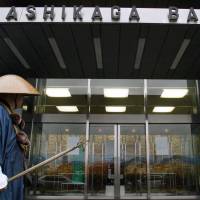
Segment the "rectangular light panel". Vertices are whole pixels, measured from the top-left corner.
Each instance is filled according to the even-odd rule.
[[[171,70],[175,70],[177,67],[183,55],[190,43],[191,39],[184,39],[178,52],[170,68]]]
[[[71,95],[68,88],[46,88],[46,95],[50,97],[71,97]]]
[[[108,89],[104,89],[104,97],[113,98],[124,98],[128,97],[129,91],[129,89],[124,89],[110,88],[106,88]]]
[[[188,89],[164,89],[161,95],[161,98],[182,98],[187,95],[188,91]]]
[[[67,68],[62,55],[57,43],[55,39],[56,38],[51,38],[53,37],[49,38],[48,39],[54,53],[59,64],[62,69],[66,69]]]
[[[93,43],[94,41],[95,56],[96,54],[97,67],[98,69],[102,69],[103,68],[102,55],[102,51],[100,38],[94,38]]]
[[[125,112],[126,111],[126,107],[124,106],[106,106],[105,108],[106,112]]]
[[[138,46],[136,56],[135,62],[134,69],[136,69],[136,70],[140,68],[140,64],[141,62],[144,49],[146,40],[145,38],[140,38],[138,42]]]
[[[79,111],[77,107],[78,106],[56,106],[57,109],[61,112],[78,112]]]
[[[156,113],[167,113],[172,112],[175,108],[176,107],[168,106],[156,106],[155,108],[154,106],[153,112]]]
[[[4,37],[4,40],[9,48],[10,48],[13,53],[24,67],[27,69],[30,69],[31,68],[27,61],[25,59],[15,45],[10,39],[6,37],[5,39]]]

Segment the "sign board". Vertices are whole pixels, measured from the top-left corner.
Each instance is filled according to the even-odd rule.
[[[14,7],[16,6],[8,7],[0,7],[0,23],[30,22],[41,23],[39,22],[66,23],[147,23],[166,24],[170,23],[175,24],[200,24],[200,9],[189,8],[187,9],[180,9],[176,7],[169,7],[168,9],[154,8],[137,8],[133,6],[129,8],[121,8],[116,5],[112,7],[98,7],[100,6],[90,7],[78,6],[68,7],[64,6],[60,7],[48,6],[41,7],[37,7],[30,5],[26,7]]]

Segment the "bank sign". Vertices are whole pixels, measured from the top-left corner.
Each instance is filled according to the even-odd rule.
[[[200,10],[192,8],[184,9],[180,9],[176,7],[170,7],[165,9],[157,8],[137,8],[133,6],[129,8],[121,8],[116,5],[112,7],[101,7],[97,6],[93,7],[75,6],[71,7],[67,7],[63,5],[62,7],[48,6],[41,7],[37,7],[30,5],[26,7],[17,7],[13,6],[8,8],[9,7],[0,8],[0,23],[32,22],[33,23],[48,22],[57,23],[55,22],[64,23],[161,23],[159,24],[168,23],[191,24],[200,24]]]

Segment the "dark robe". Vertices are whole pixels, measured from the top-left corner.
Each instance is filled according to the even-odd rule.
[[[22,151],[16,139],[16,134],[10,117],[8,112],[4,106],[0,105],[0,165],[2,168],[2,173],[9,177],[8,178],[13,176],[24,170],[24,156]],[[8,184],[7,189],[4,191],[0,192],[0,200],[24,200],[23,193],[24,186],[23,182],[23,178],[19,178],[14,181],[9,183]]]

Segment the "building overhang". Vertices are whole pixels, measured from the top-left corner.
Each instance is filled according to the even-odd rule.
[[[193,79],[200,79],[200,54],[199,50],[200,44],[200,25],[200,10],[191,8],[187,9],[180,9],[173,7],[167,9],[139,8],[133,7],[127,8],[113,7],[109,8],[101,7],[82,7],[78,6],[74,7],[38,7],[29,6],[25,7],[10,7],[0,8],[0,74],[13,73],[21,75],[25,77],[42,78],[148,78]]]

